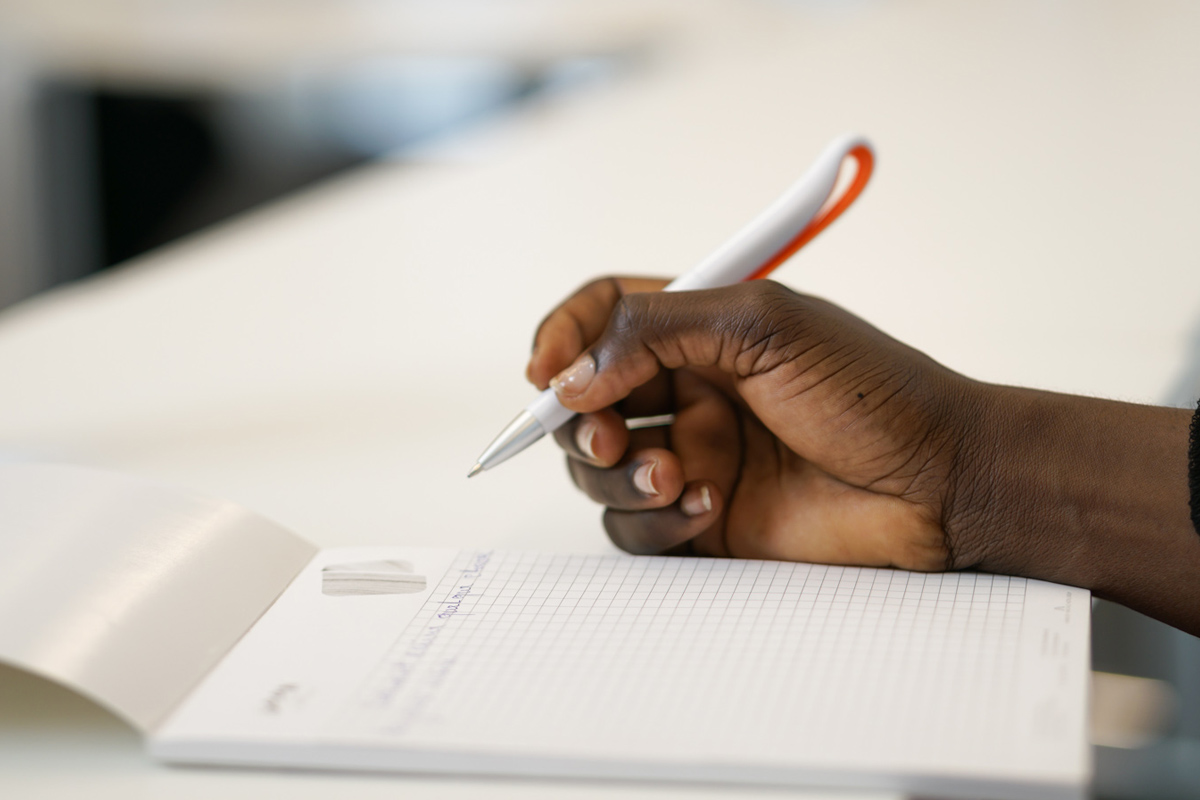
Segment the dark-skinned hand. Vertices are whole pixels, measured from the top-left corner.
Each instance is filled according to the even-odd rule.
[[[1188,412],[984,384],[957,374],[833,304],[764,280],[699,292],[662,293],[666,280],[607,277],[584,286],[550,314],[538,329],[527,375],[538,388],[553,386],[564,405],[580,414],[556,433],[576,485],[605,508],[604,525],[615,544],[632,553],[682,553],[932,570],[978,568],[1081,585],[1195,632],[1200,624],[1200,541],[1188,518],[1186,472]],[[674,413],[671,425],[628,431],[626,419]]]

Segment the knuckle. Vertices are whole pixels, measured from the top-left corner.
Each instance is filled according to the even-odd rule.
[[[742,321],[751,331],[760,332],[777,327],[780,321],[794,313],[799,301],[799,296],[791,290],[774,281],[758,280],[745,284],[742,308],[744,313]]]
[[[777,298],[795,298],[799,296],[795,291],[776,281],[767,279],[748,281],[740,284],[748,294],[762,299]]]
[[[621,297],[614,306],[611,318],[610,327],[613,333],[623,337],[635,334],[645,327],[648,316],[647,312],[651,296],[643,293],[632,293]]]
[[[730,316],[726,333],[729,338],[733,369],[743,377],[763,372],[773,368],[788,359],[791,346],[802,334],[805,304],[802,296],[774,281],[758,280],[741,285],[738,297],[737,312]]]
[[[652,306],[654,298],[653,294],[634,293],[622,297],[615,304],[606,329],[593,353],[597,360],[597,368],[603,368],[608,361],[625,359],[659,338],[662,333],[656,330]]]

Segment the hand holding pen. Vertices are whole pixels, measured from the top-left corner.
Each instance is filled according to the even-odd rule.
[[[953,387],[966,381],[832,305],[760,279],[738,283],[735,278],[761,276],[780,263],[851,203],[870,175],[870,152],[860,140],[844,139],[831,146],[813,171],[751,226],[693,272],[674,282],[634,278],[608,278],[590,283],[552,312],[539,329],[527,375],[562,411],[555,433],[577,486],[606,508],[605,527],[618,546],[635,553],[677,552],[935,569],[945,565],[947,556],[939,520],[942,480],[929,480],[927,495],[914,491],[907,465],[932,463],[942,440],[928,437],[916,395],[930,381]],[[847,192],[829,202],[841,161],[850,153],[859,161],[859,169]],[[628,418],[670,418],[670,426],[628,428]],[[925,379],[905,389],[914,372]],[[862,531],[888,530],[886,539]],[[813,535],[793,536],[798,527]]]
[[[869,144],[861,137],[843,136],[829,144],[809,170],[779,198],[748,225],[692,270],[663,287],[663,291],[676,292],[713,288],[764,277],[789,258],[833,221],[854,201],[865,186],[873,169],[874,157]],[[545,390],[503,430],[485,450],[467,476],[472,477],[505,461],[557,429],[572,417],[572,412],[561,404],[553,391]],[[858,163],[852,182],[839,197],[833,197],[843,162],[851,157]]]
[[[1193,588],[1200,569],[1200,540],[1189,516],[1189,409],[1163,408],[982,383],[954,372],[830,303],[761,279],[707,290],[668,292],[666,280],[608,277],[585,286],[551,313],[539,329],[527,374],[536,387],[550,389],[567,420],[553,431],[577,486],[605,508],[604,525],[615,544],[630,552],[711,555],[934,570],[975,569],[1078,585],[1200,636],[1200,603]],[[658,416],[671,424],[654,427],[629,426],[628,420]],[[1191,474],[1200,474],[1199,435],[1191,446]]]
[[[796,293],[773,281],[755,281],[717,289],[682,293],[660,292],[665,281],[608,277],[585,286],[551,314],[539,329],[528,375],[539,388],[553,382],[564,406],[579,414],[554,432],[576,486],[605,508],[604,525],[615,544],[633,553],[675,553],[934,569],[948,565],[942,514],[947,508],[952,451],[969,425],[973,384],[827,301]],[[672,414],[671,425],[628,430],[625,419]],[[956,410],[932,430],[932,411],[940,404]]]

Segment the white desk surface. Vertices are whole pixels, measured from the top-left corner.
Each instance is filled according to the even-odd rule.
[[[705,4],[616,82],[531,107],[413,161],[377,164],[145,257],[102,277],[36,299],[0,315],[0,449],[9,455],[92,464],[172,481],[242,502],[323,545],[401,543],[606,551],[598,510],[575,494],[552,447],[542,446],[468,484],[464,474],[483,445],[531,396],[521,377],[532,330],[552,304],[588,277],[609,272],[675,274],[699,259],[787,185],[835,133],[858,129],[874,138],[880,158],[876,177],[856,207],[778,274],[789,285],[832,298],[952,367],[980,378],[1150,402],[1163,396],[1184,365],[1200,306],[1200,276],[1194,242],[1200,183],[1200,6],[1079,2],[1051,4],[780,3]],[[72,698],[12,672],[0,674],[0,795],[101,797],[251,795],[465,797],[746,796],[746,790],[175,771],[149,764],[131,732]]]

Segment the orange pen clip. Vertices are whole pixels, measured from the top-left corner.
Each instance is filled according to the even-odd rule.
[[[831,196],[808,225],[757,270],[745,279],[750,280],[764,278],[786,261],[830,224],[857,199],[871,177],[874,165],[874,155],[866,145],[859,144],[846,152],[846,158],[853,158],[856,163],[856,172],[851,182],[842,194],[835,199]]]

